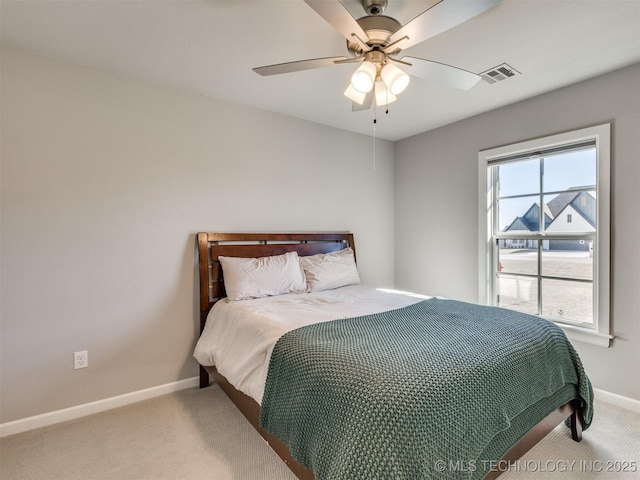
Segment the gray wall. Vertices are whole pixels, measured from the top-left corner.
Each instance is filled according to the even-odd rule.
[[[355,232],[361,276],[366,283],[383,286],[394,285],[394,225],[395,221],[395,287],[477,301],[477,150],[608,121],[613,122],[613,297],[614,347],[607,349],[576,344],[596,387],[640,400],[640,321],[640,267],[637,247],[640,236],[639,66],[626,69],[395,143],[378,141],[375,172],[372,168],[371,138],[8,49],[1,50],[1,170],[0,423],[189,378],[198,374],[191,354],[197,329],[195,238],[196,231],[293,231],[348,230]],[[89,349],[90,368],[73,371],[72,351]]]
[[[195,235],[196,231],[296,231],[351,230],[355,234],[361,277],[370,285],[393,286],[393,144],[378,140],[376,166],[373,171],[371,138],[82,67],[3,48],[1,92],[1,246],[1,423],[197,376],[197,364],[191,357],[197,330]],[[89,369],[72,370],[72,351],[89,350]]]
[[[575,343],[594,386],[613,393],[640,400],[640,214],[640,66],[636,65],[406,139],[395,143],[396,287],[474,302],[478,301],[478,226],[477,209],[478,187],[478,151],[485,149],[607,122],[612,122],[612,288],[611,311],[615,340],[611,349]]]

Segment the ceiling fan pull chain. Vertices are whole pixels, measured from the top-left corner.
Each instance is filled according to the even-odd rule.
[[[386,101],[385,110],[385,114],[388,114],[389,112],[389,106],[388,108],[389,102],[389,88],[386,88],[385,91]]]
[[[374,105],[374,109],[373,128],[373,171],[376,171],[376,133],[377,119],[376,114],[377,110],[375,104]]]

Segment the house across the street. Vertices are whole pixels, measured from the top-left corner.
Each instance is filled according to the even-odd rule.
[[[503,231],[508,232],[521,232],[525,231],[536,232],[540,231],[540,218],[544,218],[544,232],[560,233],[565,232],[594,232],[596,215],[595,187],[576,187],[558,195],[544,205],[541,213],[540,204],[536,202],[521,216],[516,217]],[[542,245],[543,250],[568,250],[587,251],[591,248],[589,240],[558,240],[543,240]],[[536,244],[537,240],[521,239],[501,239],[500,246],[504,248],[537,248]]]

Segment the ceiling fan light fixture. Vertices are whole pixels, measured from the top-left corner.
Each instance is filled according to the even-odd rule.
[[[364,61],[353,74],[351,78],[351,84],[356,91],[366,94],[373,88],[376,76],[377,76],[377,70],[376,65],[369,61]]]
[[[362,105],[366,97],[366,93],[362,93],[355,89],[351,83],[350,83],[344,93],[345,96],[357,104]]]
[[[386,84],[383,81],[379,80],[375,82],[375,98],[377,106],[384,106],[389,104],[397,100],[397,97],[388,89]]]
[[[388,62],[382,69],[380,75],[382,79],[393,95],[398,95],[406,89],[409,83],[410,79],[409,75],[404,72],[394,64]]]
[[[257,74],[267,76],[327,67],[337,64],[359,64],[351,76],[350,85],[343,94],[353,100],[352,111],[368,110],[372,104],[385,105],[396,100],[396,96],[405,90],[410,81],[410,76],[395,65],[406,65],[413,76],[442,82],[465,91],[482,79],[480,75],[445,64],[415,57],[400,56],[401,52],[469,20],[493,7],[503,0],[478,0],[463,2],[435,0],[428,8],[404,25],[394,18],[383,14],[389,0],[359,0],[367,15],[356,19],[345,5],[346,0],[304,0],[305,3],[346,39],[348,56],[315,58],[258,67],[253,69]]]

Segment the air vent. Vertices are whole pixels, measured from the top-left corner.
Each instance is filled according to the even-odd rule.
[[[496,83],[510,78],[517,75],[520,75],[520,72],[519,72],[509,65],[504,63],[481,73],[480,74],[483,80],[490,84]]]

